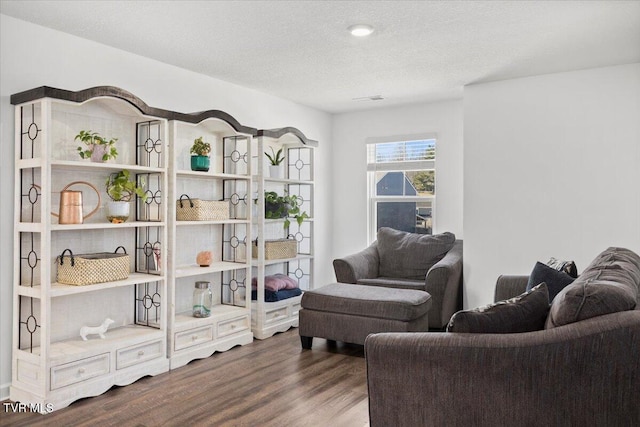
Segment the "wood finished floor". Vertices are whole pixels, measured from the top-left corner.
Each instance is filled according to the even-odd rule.
[[[68,407],[46,415],[27,413],[6,413],[3,404],[0,410],[0,426],[117,426],[121,427],[192,426],[299,426],[363,427],[368,425],[368,408],[364,352],[362,346],[339,343],[333,345],[322,339],[314,339],[312,350],[301,350],[297,328],[261,341],[257,340],[250,344],[192,362],[186,366],[154,377],[145,377],[126,387],[115,387],[100,396],[79,400]]]

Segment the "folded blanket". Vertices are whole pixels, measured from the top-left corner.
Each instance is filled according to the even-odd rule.
[[[298,283],[292,278],[286,275],[279,273],[278,274],[265,276],[265,290],[276,292],[285,289],[293,289],[298,288]],[[257,279],[255,276],[252,280],[252,289],[256,290],[257,286]]]
[[[276,292],[270,291],[265,289],[265,299],[264,297],[265,302],[274,302],[283,300],[297,296],[301,295],[302,293],[301,289],[297,288],[292,289],[284,289]],[[257,300],[257,290],[252,290],[252,300]]]

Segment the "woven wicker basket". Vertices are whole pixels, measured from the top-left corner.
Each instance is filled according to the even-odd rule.
[[[90,254],[74,255],[70,249],[65,249],[62,254],[56,257],[57,273],[57,279],[58,283],[78,286],[122,280],[129,277],[130,258],[123,246],[119,246],[114,253],[96,253]],[[126,253],[116,253],[121,248]],[[65,255],[68,251],[69,255]]]
[[[296,239],[276,239],[274,240],[265,240],[265,260],[295,258],[297,255],[298,247]],[[254,241],[252,247],[252,258],[258,258],[258,252],[257,241]]]
[[[229,219],[229,201],[210,201],[198,199],[192,199],[184,193],[176,203],[176,219],[179,221],[203,221],[224,220]]]

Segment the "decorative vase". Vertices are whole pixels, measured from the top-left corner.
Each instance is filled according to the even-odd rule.
[[[92,151],[91,156],[90,158],[92,162],[102,163],[104,162],[103,157],[107,152],[108,148],[108,146],[107,145],[97,144],[93,144],[92,147]]]
[[[210,158],[207,156],[191,156],[191,169],[194,171],[209,171],[210,165]]]
[[[271,178],[275,178],[279,179],[282,178],[282,168],[279,166],[281,165],[269,165],[270,175]]]
[[[107,218],[109,222],[116,224],[125,222],[129,218],[130,212],[130,206],[129,202],[121,201],[110,201],[107,205]]]

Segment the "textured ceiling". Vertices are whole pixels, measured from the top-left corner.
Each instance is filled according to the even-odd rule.
[[[462,86],[472,83],[586,68],[640,62],[640,1],[249,1],[2,1],[0,7],[1,13],[85,38],[230,82],[269,93],[329,112],[344,112],[378,107],[462,97]],[[375,34],[363,39],[353,38],[345,29],[354,23],[368,23],[376,28]],[[356,101],[352,99],[380,95],[382,101]]]

